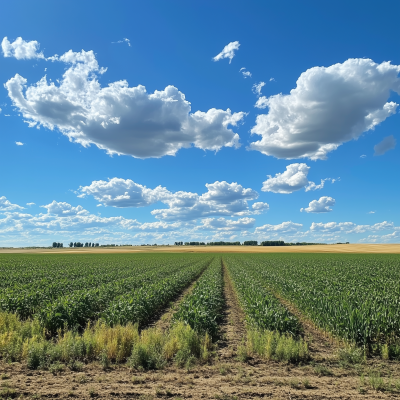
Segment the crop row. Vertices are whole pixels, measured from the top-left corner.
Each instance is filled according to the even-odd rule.
[[[201,258],[201,255],[195,254],[186,255],[168,254],[135,254],[134,256],[125,254],[104,254],[100,255],[92,254],[82,254],[76,255],[72,254],[64,255],[60,254],[42,255],[8,255],[2,254],[0,257],[0,288],[18,288],[24,285],[31,285],[36,286],[40,291],[44,286],[57,282],[61,279],[72,281],[77,279],[100,275],[137,268],[144,265],[147,266],[161,267],[167,263],[176,261],[189,262],[192,260]]]
[[[383,344],[398,343],[400,336],[400,260],[399,256],[381,255],[314,255],[271,255],[267,256],[252,255],[246,257],[238,256],[249,269],[258,270],[263,283],[272,288],[293,303],[319,326],[335,335],[368,348],[377,344]]]
[[[289,312],[275,297],[275,296],[262,285],[257,277],[257,271],[250,267],[244,265],[241,259],[237,257],[232,256],[228,257],[224,257],[234,286],[240,303],[245,314],[248,325],[256,329],[274,331],[296,335],[301,332],[301,326],[296,317]]]
[[[163,279],[147,285],[141,285],[141,287],[134,291],[118,297],[107,306],[102,314],[103,319],[111,326],[118,325],[124,325],[128,323],[137,323],[141,326],[149,322],[150,319],[154,317],[157,312],[172,300],[207,268],[211,260],[206,262],[202,261],[192,266],[181,269]]]
[[[141,259],[141,264],[129,262],[121,264],[115,263],[113,270],[106,268],[101,273],[93,274],[91,268],[82,271],[88,274],[75,279],[65,278],[61,272],[52,280],[48,279],[35,280],[32,284],[18,285],[4,289],[0,295],[0,309],[4,311],[17,313],[21,318],[26,318],[31,316],[50,303],[56,303],[57,298],[64,303],[66,297],[81,298],[81,294],[86,298],[95,296],[98,291],[105,292],[113,291],[117,295],[125,293],[140,284],[141,280],[139,278],[145,279],[153,271],[161,273],[167,273],[170,267],[174,269],[188,265],[199,260],[198,258],[190,258],[186,259],[181,257],[180,259],[172,258],[166,258],[163,263],[156,263],[150,258],[146,264],[145,259]],[[52,271],[49,268],[49,275]]]
[[[219,323],[221,319],[222,311],[224,304],[223,288],[224,288],[221,260],[221,257],[215,257],[211,264],[201,277],[196,283],[192,292],[183,299],[173,317],[173,321],[181,321],[187,324],[197,332],[202,334],[207,333],[214,339],[218,337],[219,331]]]

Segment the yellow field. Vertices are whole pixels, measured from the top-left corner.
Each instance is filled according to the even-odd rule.
[[[22,248],[10,249],[0,249],[0,253],[26,253],[49,254],[72,253],[70,254],[85,253],[94,253],[98,254],[107,253],[126,253],[149,252],[198,252],[221,253],[237,253],[235,252],[250,253],[375,253],[400,254],[400,244],[343,244],[339,245],[335,244],[333,245],[286,246],[285,247],[279,246],[139,246],[82,248],[42,249],[26,249]]]

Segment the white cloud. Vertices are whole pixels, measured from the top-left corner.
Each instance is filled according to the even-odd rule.
[[[30,203],[26,203],[27,206],[31,206],[36,204],[32,202],[31,202]]]
[[[24,144],[24,143],[17,141],[14,143],[18,146],[23,146]]]
[[[361,155],[360,158],[366,158],[368,156],[364,155]]]
[[[260,202],[256,202],[252,204],[252,209],[257,212],[260,212],[269,210],[269,205],[268,203]]]
[[[291,222],[293,221],[289,221],[285,222],[280,223],[282,224],[272,225],[268,224],[258,227],[255,229],[255,233],[259,234],[260,233],[271,232],[278,233],[295,232],[300,231],[303,226],[302,224]]]
[[[7,37],[4,37],[1,44],[2,50],[4,57],[14,57],[19,60],[24,59],[36,59],[40,58],[43,59],[45,58],[42,52],[38,52],[40,46],[37,41],[28,41],[30,42],[24,41],[20,36],[11,44]]]
[[[79,197],[83,197],[87,195],[93,196],[97,201],[106,206],[119,207],[144,207],[155,203],[172,195],[166,188],[159,186],[154,189],[147,188],[147,187],[136,183],[129,179],[112,178],[108,181],[94,181],[88,186],[84,186],[79,188],[80,193]]]
[[[376,212],[374,211],[369,211],[368,214],[374,214]]]
[[[198,230],[235,231],[239,230],[249,229],[253,227],[256,219],[247,217],[243,218],[239,218],[238,220],[229,220],[225,218],[221,217],[222,218],[206,218],[202,220],[203,225],[197,227],[197,231]]]
[[[306,192],[312,190],[322,189],[327,181],[334,183],[336,179],[329,178],[321,179],[321,183],[317,185],[316,183],[309,181],[307,177],[310,167],[303,163],[295,163],[287,166],[286,171],[282,173],[277,173],[274,178],[269,174],[267,180],[263,182],[262,191],[289,194],[304,188]]]
[[[206,184],[208,191],[200,196],[198,194],[189,192],[177,192],[162,201],[170,207],[167,209],[158,209],[151,212],[156,218],[163,220],[186,220],[186,221],[215,216],[243,216],[261,212],[257,210],[253,212],[249,210],[247,201],[257,199],[258,193],[251,189],[246,189],[234,182],[230,183],[217,181],[211,184]]]
[[[385,137],[381,142],[374,146],[374,156],[379,156],[384,154],[388,151],[394,149],[396,145],[396,140],[393,135],[392,135]]]
[[[246,116],[244,112],[232,113],[230,109],[224,110],[212,108],[205,112],[199,111],[192,113],[190,104],[179,90],[173,86],[168,86],[163,90],[148,94],[144,86],[130,87],[126,81],[111,82],[107,87],[102,87],[96,77],[107,70],[99,67],[93,51],[76,53],[70,50],[60,57],[54,55],[53,59],[69,65],[58,85],[53,82],[48,82],[46,76],[34,85],[27,86],[27,80],[18,74],[6,82],[5,86],[13,103],[19,110],[30,127],[43,126],[51,130],[58,129],[71,140],[86,147],[93,144],[111,154],[125,154],[139,158],[160,157],[167,155],[175,155],[179,149],[193,146],[203,150],[217,151],[223,147],[239,147],[239,136],[228,127],[235,126]]]
[[[247,189],[236,183],[218,182],[205,185],[209,191],[201,195],[196,193],[180,191],[173,193],[161,186],[151,189],[127,179],[114,178],[107,181],[93,181],[91,185],[80,187],[78,197],[92,196],[103,205],[122,208],[129,207],[143,207],[159,202],[166,204],[169,208],[163,209],[156,209],[151,212],[157,219],[168,221],[176,220],[185,221],[214,216],[232,216],[257,215],[269,209],[268,203],[254,203],[251,210],[248,204],[248,200],[254,200],[258,197],[258,193],[252,189]]]
[[[250,148],[275,157],[289,159],[304,157],[312,159],[326,159],[329,152],[334,150],[343,143],[359,137],[362,133],[372,129],[397,111],[398,104],[388,101],[391,91],[400,92],[400,82],[398,76],[400,66],[392,65],[388,62],[377,64],[368,59],[350,59],[341,64],[336,64],[329,67],[314,67],[301,74],[297,82],[297,87],[287,95],[279,94],[260,100],[260,105],[267,105],[269,110],[268,114],[258,115],[256,124],[250,132],[262,136],[261,140],[251,143]]]
[[[246,71],[246,68],[242,67],[239,71],[240,73],[241,71],[245,79],[246,78],[251,77],[252,75],[250,71]]]
[[[309,203],[309,207],[300,209],[301,212],[314,213],[320,213],[331,212],[332,208],[331,207],[335,205],[335,201],[336,200],[331,197],[323,196],[318,200],[314,200]]]
[[[112,42],[113,44],[118,43],[116,44],[123,43],[127,43],[130,48],[131,46],[131,44],[129,39],[127,38],[123,38],[123,39],[116,42]]]
[[[315,232],[321,232],[330,233],[335,232],[354,233],[358,234],[363,233],[370,231],[375,231],[390,230],[400,231],[400,227],[395,227],[392,222],[383,221],[383,222],[372,225],[358,225],[352,222],[344,222],[338,223],[334,222],[324,223],[315,223],[313,222],[310,228],[310,231]]]
[[[275,81],[275,78],[271,77],[269,80],[271,83],[271,81]]]
[[[263,81],[259,82],[258,84],[254,84],[252,87],[252,89],[253,93],[257,95],[258,96],[262,95],[261,94],[261,91],[263,87],[264,85],[265,87],[265,82],[261,82]]]
[[[213,58],[214,61],[218,61],[223,59],[225,58],[229,58],[229,62],[230,64],[232,60],[235,55],[235,51],[239,49],[240,45],[239,41],[234,41],[236,42],[231,42],[227,45],[224,48],[218,55]]]
[[[54,199],[53,202],[47,205],[42,206],[40,207],[46,208],[49,214],[54,214],[60,216],[68,216],[81,215],[85,215],[89,214],[89,212],[79,205],[76,207],[71,206],[69,203],[63,202],[56,202]]]
[[[321,183],[317,185],[317,184],[311,181],[309,183],[307,187],[305,187],[305,190],[306,192],[311,190],[313,191],[318,190],[323,188],[325,184],[325,182],[330,181],[331,183],[335,183],[337,180],[338,179],[326,178],[325,179],[321,179]]]
[[[258,98],[254,107],[261,109],[265,109],[268,105],[268,100],[266,96],[262,96]]]
[[[12,204],[5,196],[1,196],[0,199],[0,212],[15,210],[21,209],[25,208],[16,204]]]
[[[283,193],[288,194],[301,189],[305,187],[309,182],[307,177],[310,167],[303,163],[295,163],[287,166],[286,171],[282,173],[277,173],[274,178],[269,174],[267,180],[263,182],[262,191],[269,192],[279,193]]]

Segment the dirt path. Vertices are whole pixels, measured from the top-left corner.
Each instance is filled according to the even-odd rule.
[[[170,326],[172,318],[174,313],[178,308],[180,304],[184,298],[186,296],[192,292],[196,284],[207,268],[206,268],[200,276],[191,283],[179,296],[164,312],[158,320],[157,320],[152,324],[148,327],[153,327],[163,330],[161,331],[166,331]]]
[[[150,323],[146,325],[145,329],[152,327],[155,327],[165,331],[169,328],[173,314],[177,309],[180,303],[182,302],[183,298],[193,290],[196,283],[201,277],[208,268],[211,263],[211,260],[206,267],[173,301],[171,301],[169,307],[161,309],[160,313],[156,314]]]
[[[289,311],[299,319],[304,331],[304,336],[309,345],[311,356],[315,361],[320,361],[331,360],[335,358],[340,345],[334,338],[320,329],[295,306],[290,302],[275,292],[271,290],[274,295]]]
[[[238,346],[240,345],[245,337],[246,332],[244,315],[235,293],[224,262],[222,260],[222,264],[224,279],[224,287],[225,307],[221,329],[222,339],[219,343],[218,357],[222,360],[230,359],[236,356]]]

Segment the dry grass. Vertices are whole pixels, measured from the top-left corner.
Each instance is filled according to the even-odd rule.
[[[340,245],[335,244],[331,245],[290,246],[281,247],[281,246],[187,246],[133,246],[86,248],[38,249],[26,249],[22,248],[10,249],[0,249],[0,253],[15,253],[58,254],[79,254],[77,253],[92,254],[125,253],[159,252],[190,253],[194,252],[205,253],[353,253],[400,254],[400,244],[354,244]]]

